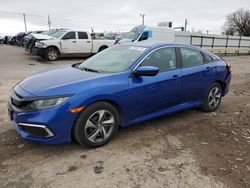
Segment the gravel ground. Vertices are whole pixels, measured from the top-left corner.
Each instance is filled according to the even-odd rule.
[[[44,145],[23,140],[12,127],[8,118],[6,106],[10,89],[21,80],[36,71],[62,64],[74,63],[82,61],[81,59],[68,59],[60,60],[54,63],[44,61],[37,57],[24,52],[22,48],[4,45],[0,45],[0,177],[0,187],[92,187],[151,187],[214,187],[250,187],[250,109],[250,56],[229,57],[225,58],[232,64],[233,78],[229,94],[223,98],[220,108],[216,112],[206,113],[192,109],[184,111],[126,128],[121,129],[112,141],[106,146],[95,149],[82,148],[74,142],[62,145]]]

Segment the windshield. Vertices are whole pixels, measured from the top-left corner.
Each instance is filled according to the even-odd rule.
[[[67,33],[67,30],[60,30],[50,35],[51,36],[57,38],[61,37],[66,31]]]
[[[146,27],[147,26],[142,25],[140,26],[134,27],[130,32],[124,33],[118,38],[118,40],[125,39],[129,39],[133,41],[133,40],[137,40],[139,37],[143,32]]]
[[[45,31],[44,31],[40,33],[46,35],[50,36],[57,32],[58,30],[51,29],[53,30]]]
[[[117,45],[115,46],[107,49],[99,53],[88,59],[84,62],[80,64],[78,68],[84,70],[82,69],[88,70],[88,69],[96,72],[103,73],[115,73],[124,71],[129,69],[128,68],[133,64],[133,62],[148,48],[125,45]]]
[[[46,33],[48,36],[52,36],[60,30],[48,30],[50,31],[46,31],[48,32]]]

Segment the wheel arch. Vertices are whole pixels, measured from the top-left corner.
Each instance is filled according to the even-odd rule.
[[[224,82],[220,80],[216,80],[215,82],[214,80],[214,83],[218,83],[221,87],[222,91],[223,94],[225,90],[225,83]]]
[[[124,112],[122,108],[116,101],[109,99],[99,99],[101,100],[97,100],[93,102],[88,105],[89,106],[95,103],[101,102],[105,102],[110,104],[116,108],[119,114],[119,125],[120,127],[123,123],[123,116]]]
[[[109,47],[107,45],[103,45],[99,47],[98,52],[99,52]]]
[[[51,45],[47,47],[47,49],[52,48],[56,49],[57,50],[59,55],[61,54],[60,50],[57,46],[53,45]]]

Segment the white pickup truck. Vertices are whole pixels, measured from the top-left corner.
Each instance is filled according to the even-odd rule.
[[[105,49],[114,45],[115,41],[113,40],[92,40],[90,33],[85,31],[64,30],[60,30],[54,34],[52,39],[45,40],[36,42],[35,44],[36,50],[36,54],[50,61],[54,61],[58,59],[58,57],[66,56],[70,57],[81,56],[89,56],[89,55],[97,53]]]

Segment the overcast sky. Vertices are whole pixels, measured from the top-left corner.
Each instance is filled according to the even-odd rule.
[[[183,26],[186,17],[188,20],[188,30],[203,30],[204,33],[207,29],[211,33],[221,33],[223,24],[224,24],[226,15],[235,11],[240,8],[250,9],[250,0],[142,0],[87,0],[4,0],[0,0],[0,34],[7,33],[13,34],[20,31],[24,31],[24,27],[22,13],[25,13],[28,25],[28,30],[39,30],[48,29],[48,25],[47,20],[48,14],[51,16],[52,28],[56,28],[60,27],[67,28],[85,29],[90,30],[91,26],[96,31],[128,31],[134,26],[142,24],[140,13],[145,13],[145,24],[149,26],[157,26],[157,22],[168,21],[172,21],[174,27]]]

